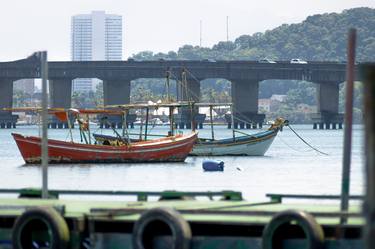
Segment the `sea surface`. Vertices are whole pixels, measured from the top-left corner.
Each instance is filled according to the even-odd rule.
[[[343,148],[343,130],[313,130],[311,125],[293,125],[292,128],[305,140],[319,150],[329,155],[323,155],[313,150],[306,145],[287,127],[279,133],[271,146],[264,156],[254,157],[188,157],[184,163],[137,164],[78,164],[50,165],[48,173],[50,189],[84,190],[160,191],[165,190],[196,191],[209,191],[232,190],[241,191],[246,200],[264,201],[266,193],[313,194],[339,194],[341,190],[342,158]],[[10,133],[14,132],[30,135],[38,135],[38,126],[22,126],[15,129],[0,129],[0,188],[13,188],[42,187],[41,167],[36,165],[26,166]],[[351,175],[351,181],[350,188],[351,194],[362,194],[364,190],[364,184],[363,173],[364,169],[363,148],[363,126],[355,124],[353,132]],[[225,162],[225,168],[223,172],[203,172],[201,163],[206,159],[217,159]],[[69,130],[49,129],[48,133],[50,138],[69,140]],[[232,132],[223,126],[215,128],[215,136],[219,138],[230,137]],[[209,138],[212,134],[207,125],[204,130],[199,130],[200,136]],[[167,132],[168,127],[156,127],[150,132],[158,134]],[[74,129],[73,136],[75,141],[80,142],[78,130]],[[102,130],[94,128],[97,133],[111,134],[111,130]],[[242,130],[249,133],[259,132],[261,130]],[[138,132],[137,127],[129,132]]]

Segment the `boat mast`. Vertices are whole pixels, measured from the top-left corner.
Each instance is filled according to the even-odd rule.
[[[210,120],[211,130],[212,140],[214,140],[214,134],[213,119],[213,106],[211,105],[209,106],[210,110]]]
[[[174,134],[174,127],[173,116],[174,108],[175,107],[171,106],[169,108],[169,112],[170,128],[170,134],[168,135],[173,136]]]
[[[90,144],[89,143],[86,137],[85,130],[86,128],[83,126],[85,125],[83,119],[81,121],[79,114],[77,114],[77,120],[79,127],[79,129],[81,137],[81,143],[82,141],[82,136],[86,144]],[[89,127],[87,127],[88,132],[89,131]],[[90,136],[89,132],[88,135],[89,136]],[[90,140],[90,137],[89,138]]]
[[[167,99],[167,103],[170,103],[171,102],[170,97],[170,74],[169,67],[166,73],[166,83]]]
[[[139,140],[142,141],[143,126],[142,112],[142,108],[141,110],[141,120],[140,127]]]
[[[145,131],[144,140],[147,140],[148,124],[149,118],[149,107],[146,107],[146,116],[145,127]]]
[[[234,115],[233,108],[234,110],[233,105],[232,103],[231,105],[231,109],[230,107],[231,111],[231,125],[232,129],[233,141],[235,141],[235,137],[234,122]]]
[[[68,127],[71,140],[72,144],[73,142],[73,138],[72,131],[71,127],[72,129],[69,115],[69,113],[70,112],[66,111],[67,119]],[[81,133],[81,129],[80,127],[80,131]]]
[[[91,138],[90,127],[90,123],[89,114],[86,115],[87,119],[87,125],[88,139],[90,145],[91,143]]]
[[[123,122],[122,137],[125,137],[126,134],[126,139],[128,143],[130,143],[129,134],[127,128],[127,109],[125,109],[123,113],[123,118],[122,116]]]
[[[194,106],[194,102],[192,102],[190,103],[191,111],[191,123],[192,131],[194,132],[196,128],[195,123],[195,115]]]
[[[47,87],[48,71],[47,52],[43,51],[38,53],[39,55],[41,66],[42,89],[42,130],[41,153],[42,159],[41,157],[42,169],[42,198],[47,200],[48,196],[48,143],[47,120],[47,110],[48,104]]]
[[[125,137],[125,131],[126,127],[125,129],[126,123],[126,114],[124,110],[122,117],[121,116],[122,122],[122,137]]]

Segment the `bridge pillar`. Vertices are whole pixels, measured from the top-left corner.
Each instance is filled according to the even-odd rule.
[[[12,108],[13,102],[13,79],[0,79],[0,109],[4,108]],[[18,115],[12,115],[11,112],[7,111],[2,111],[0,110],[0,128],[15,128],[18,117]]]
[[[256,129],[258,125],[261,128],[264,121],[265,115],[263,114],[258,114],[258,108],[259,86],[259,82],[256,80],[232,80],[232,97],[234,117],[234,128],[245,128],[243,127]],[[227,116],[227,122],[230,122],[229,116]]]
[[[326,129],[330,129],[331,125],[335,130],[336,124],[339,124],[339,129],[342,128],[343,118],[343,114],[338,114],[339,98],[339,84],[335,82],[319,82],[317,86],[317,113],[310,115],[315,127],[315,124],[320,123],[326,123]]]
[[[104,105],[118,105],[129,104],[130,102],[131,79],[103,79],[103,91]],[[101,122],[100,126],[107,128],[114,127],[118,127],[116,128],[122,127],[122,117],[110,115],[105,121]],[[127,125],[133,128],[136,117],[135,115],[127,115]]]
[[[129,79],[115,79],[107,80],[103,79],[103,89],[104,105],[116,105],[129,104],[130,102],[130,88],[131,80]]]
[[[63,78],[61,79],[49,79],[50,102],[50,106],[53,108],[63,108],[67,109],[71,107],[72,83],[72,79],[67,79]],[[53,128],[64,128],[62,127],[68,128],[68,126],[67,122],[63,122],[57,119],[56,117],[52,116],[51,118],[50,116],[48,127]]]
[[[185,85],[182,83],[177,84],[177,101],[190,101],[199,102],[200,98],[200,81],[193,79],[188,79]],[[191,129],[191,112],[190,108],[181,108],[175,118],[176,123],[179,123],[180,129],[186,127],[186,129]],[[195,118],[195,126],[202,130],[204,121],[206,116],[203,114],[199,114],[197,109],[195,109],[193,114]]]

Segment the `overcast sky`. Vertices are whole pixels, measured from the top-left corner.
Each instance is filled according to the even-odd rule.
[[[199,45],[200,35],[200,19],[203,25],[202,46],[211,46],[219,41],[226,41],[226,16],[229,16],[229,39],[233,40],[243,34],[251,34],[271,29],[285,23],[289,24],[301,22],[309,15],[336,12],[355,7],[370,7],[375,8],[375,0],[264,0],[260,1],[246,0],[122,0],[1,0],[0,15],[0,61],[7,61],[23,58],[38,50],[48,50],[49,60],[70,60],[70,28],[72,15],[89,13],[94,10],[103,10],[111,14],[118,14],[123,16],[123,60],[139,51],[150,50],[156,52],[165,52],[177,49],[184,44]]]

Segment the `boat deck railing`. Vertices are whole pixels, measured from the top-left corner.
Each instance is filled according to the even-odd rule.
[[[329,200],[340,200],[341,196],[339,195],[317,195],[297,194],[280,194],[272,193],[268,193],[267,192],[266,197],[268,197],[272,200],[271,201],[277,202],[281,204],[283,199],[302,199]],[[364,198],[364,196],[360,195],[353,195],[349,196],[350,201],[351,200],[363,200]]]
[[[161,191],[120,191],[86,190],[49,190],[49,197],[53,199],[57,199],[61,195],[93,195],[116,196],[135,196],[137,199],[137,201],[147,201],[149,197],[154,196],[159,197],[159,200],[172,200],[188,198],[197,197],[206,197],[212,200],[217,196],[223,200],[235,201],[239,201],[243,200],[242,193],[237,191],[226,190],[222,191],[218,191],[194,192],[189,191],[189,192],[171,190]],[[19,194],[19,197],[32,198],[37,198],[41,197],[41,189],[33,188],[26,188],[22,189],[0,189],[0,194]]]

